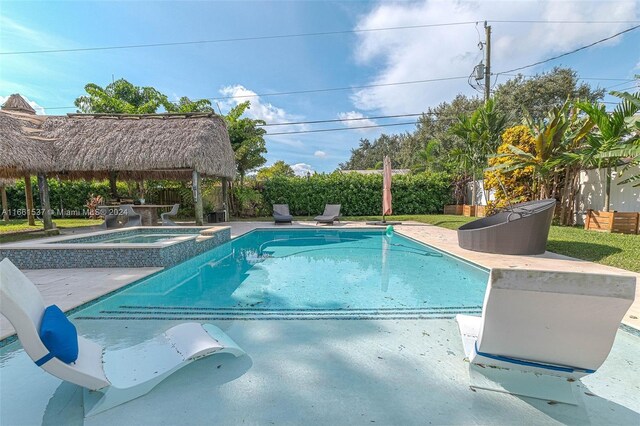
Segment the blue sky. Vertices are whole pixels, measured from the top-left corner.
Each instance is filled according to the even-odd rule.
[[[185,95],[193,99],[388,83],[467,75],[482,56],[477,47],[483,24],[368,32],[333,35],[133,49],[0,56],[0,99],[17,91],[52,115],[75,111],[69,108],[88,82],[106,85],[114,78],[126,78],[135,85],[153,86],[173,98]],[[242,1],[224,2],[21,2],[3,1],[0,5],[0,52],[156,43],[364,29],[451,22],[493,20],[640,21],[640,1],[504,1],[460,2],[424,0],[413,2],[246,2]],[[280,96],[253,97],[251,115],[271,123],[413,113],[418,113],[460,93],[475,93],[463,80]],[[524,65],[568,51],[631,27],[633,23],[579,24],[521,24],[493,22],[493,70],[500,71]],[[273,136],[267,136],[269,164],[281,158],[299,170],[332,171],[345,159],[361,137],[374,138],[380,134],[412,130],[412,126]],[[629,79],[640,72],[640,29],[609,42],[553,62],[522,71],[527,76],[560,65],[573,66],[582,77]],[[404,118],[273,127],[272,133],[412,121]],[[593,86],[626,88],[634,85],[623,81],[588,80]],[[244,98],[218,100],[222,113]]]

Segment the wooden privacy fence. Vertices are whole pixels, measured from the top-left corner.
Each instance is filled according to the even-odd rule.
[[[587,212],[585,223],[585,229],[590,230],[608,231],[609,232],[631,234],[636,234],[640,233],[640,213],[636,212],[611,212],[597,211],[590,209]]]
[[[182,204],[182,199],[179,190],[176,188],[163,188],[156,191],[152,196],[150,202],[157,204],[169,205],[174,204]]]

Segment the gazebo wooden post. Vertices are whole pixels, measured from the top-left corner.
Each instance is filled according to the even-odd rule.
[[[25,175],[24,179],[25,185],[25,190],[27,217],[29,226],[35,226],[34,210],[32,189],[31,184],[31,179],[30,175]]]
[[[8,203],[7,198],[6,187],[3,183],[0,187],[1,198],[3,215],[3,220],[6,224],[7,223],[9,222],[9,218]]]
[[[197,226],[202,226],[204,222],[203,213],[203,204],[201,186],[201,178],[199,172],[193,169],[192,176],[192,185],[193,195],[195,206],[195,221]]]
[[[54,229],[52,218],[52,214],[50,204],[49,192],[49,188],[47,180],[45,174],[38,174],[38,186],[40,195],[41,205],[45,231]]]
[[[221,181],[222,189],[222,194],[224,213],[224,220],[227,221],[229,220],[229,214],[228,185],[228,181],[226,177],[223,177]]]

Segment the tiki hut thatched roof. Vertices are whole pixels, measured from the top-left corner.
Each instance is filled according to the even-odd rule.
[[[223,119],[214,113],[178,115],[170,114],[146,115],[82,115],[56,116],[48,117],[41,127],[41,136],[53,139],[57,151],[56,172],[66,173],[71,177],[106,177],[110,171],[117,171],[120,178],[191,178],[191,171],[195,170],[207,176],[233,177],[235,173],[234,155]]]
[[[3,110],[0,114],[0,178],[10,178],[21,177],[25,175],[51,171],[54,166],[54,147],[51,141],[40,140],[32,137],[32,132],[37,130],[38,122],[35,116],[26,114],[8,113]]]
[[[28,173],[44,172],[70,178],[103,178],[116,171],[120,179],[143,178],[191,179],[191,173],[194,169],[205,176],[220,177],[233,177],[235,173],[234,155],[223,118],[213,113],[131,115],[97,114],[93,115],[73,114],[66,116],[39,116],[5,109],[0,112],[0,178],[20,177]]]
[[[1,109],[7,111],[13,111],[30,114],[36,114],[36,111],[28,104],[24,98],[18,94],[12,94],[2,106]]]

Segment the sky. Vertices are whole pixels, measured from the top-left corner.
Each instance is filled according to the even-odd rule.
[[[3,0],[0,4],[0,104],[11,93],[21,93],[40,114],[64,114],[75,111],[73,103],[89,82],[104,86],[122,77],[139,86],[153,86],[174,100],[184,95],[192,99],[213,98],[216,110],[225,113],[236,104],[250,99],[249,115],[271,124],[420,113],[459,94],[480,95],[468,85],[466,77],[483,56],[477,44],[484,39],[484,20],[492,26],[492,71],[501,72],[556,56],[640,24],[640,1],[564,1],[560,0],[468,1],[423,0],[410,2],[347,1],[339,2],[301,1],[152,2],[134,1],[35,2]],[[414,130],[415,117],[401,117],[273,126],[267,127],[267,165],[283,159],[300,175],[309,171],[330,172],[347,159],[361,138],[373,139],[383,133],[398,133]],[[520,72],[528,76],[560,66],[571,66],[594,87],[637,90],[634,82],[613,79],[630,79],[640,72],[640,29],[582,51]],[[213,43],[67,52],[5,54],[18,52],[212,40],[224,40]],[[345,89],[283,95],[267,95],[271,93],[341,88]],[[589,23],[544,23],[500,22],[496,21],[585,21]],[[453,77],[465,78],[408,84],[392,84]],[[311,33],[326,33],[293,37],[249,38]],[[353,129],[359,127],[409,122],[405,125]],[[466,24],[424,27],[425,24],[462,23]],[[341,131],[293,133],[336,128]],[[510,76],[498,76],[499,84]]]

